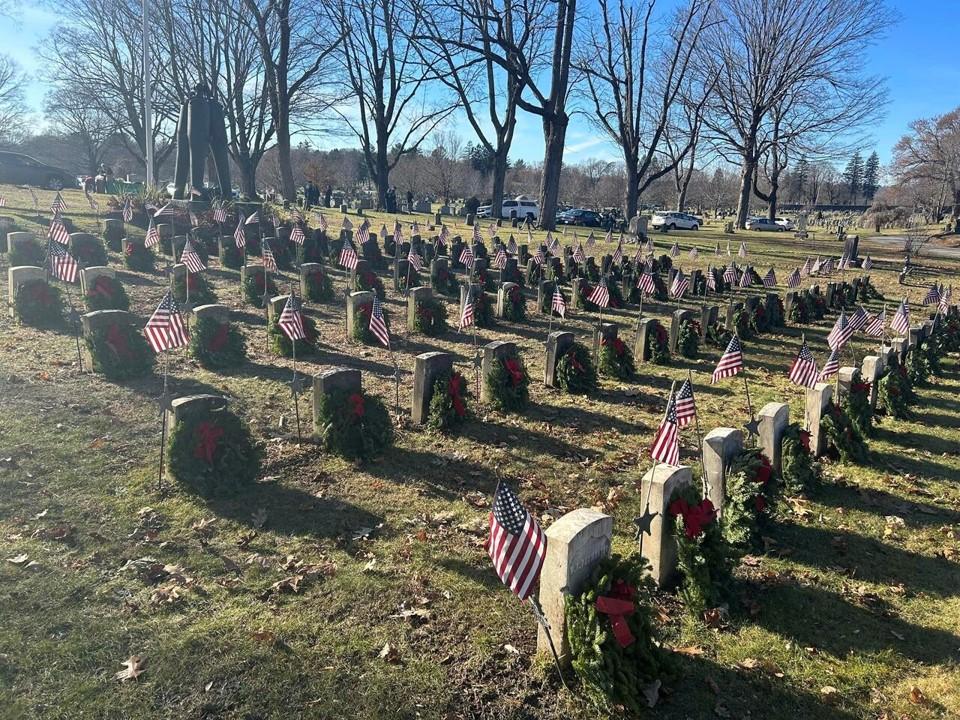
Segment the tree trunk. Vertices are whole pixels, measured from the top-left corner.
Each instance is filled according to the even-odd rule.
[[[636,157],[624,157],[625,164],[626,184],[624,194],[624,201],[623,206],[624,214],[624,218],[628,224],[637,214],[639,203],[639,193],[640,179],[638,169],[639,162]]]
[[[376,163],[374,181],[377,193],[377,209],[383,211],[387,206],[386,199],[389,188],[389,167],[386,142],[382,142],[378,141],[377,148]],[[383,137],[379,132],[377,137]]]
[[[277,148],[277,156],[281,179],[281,192],[285,201],[294,202],[296,198],[296,190],[293,177],[289,125],[289,118],[286,112],[281,112],[276,130]]]
[[[768,195],[768,219],[772,221],[776,220],[778,205],[778,183],[772,183],[770,191]]]
[[[543,121],[545,144],[545,151],[543,171],[540,193],[540,227],[547,230],[554,230],[556,221],[565,137],[568,121],[566,114],[561,112],[550,116],[545,116]]]
[[[746,223],[749,213],[749,209],[752,190],[753,177],[756,170],[756,160],[748,155],[744,155],[743,164],[741,171],[741,185],[739,195],[737,215],[737,229],[746,229]]]
[[[248,158],[233,158],[240,174],[240,185],[243,192],[248,198],[252,199],[256,197],[256,165]]]
[[[492,182],[492,208],[495,213],[502,207],[504,197],[505,177],[507,169],[508,153],[509,146],[500,143],[495,154]]]

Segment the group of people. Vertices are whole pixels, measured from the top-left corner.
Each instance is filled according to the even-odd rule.
[[[308,180],[303,187],[304,201],[304,206],[306,210],[312,207],[321,205],[320,198],[320,189],[312,180]],[[322,207],[329,208],[332,197],[332,187],[328,184],[323,192],[323,200]]]

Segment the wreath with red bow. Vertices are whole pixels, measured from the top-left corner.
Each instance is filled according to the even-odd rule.
[[[155,258],[153,251],[145,246],[142,241],[137,241],[125,239],[123,245],[124,264],[129,269],[138,272],[152,272],[154,268]]]
[[[190,337],[190,353],[204,367],[212,370],[235,366],[243,363],[246,357],[244,339],[240,331],[229,322],[221,322],[210,315],[202,317],[192,325]]]
[[[793,324],[805,325],[810,322],[813,312],[813,303],[809,294],[805,292],[798,292],[792,304],[789,319]]]
[[[262,454],[254,442],[248,428],[238,416],[225,408],[217,411],[202,410],[182,411],[172,432],[168,450],[169,469],[173,477],[190,490],[204,496],[210,496],[231,494],[253,483],[259,474]]]
[[[268,326],[268,332],[271,350],[275,355],[282,357],[293,357],[293,343],[279,327],[279,311],[273,317]],[[306,339],[296,341],[296,353],[297,357],[313,354],[316,350],[317,335],[316,324],[313,318],[301,310],[301,313]]]
[[[417,300],[414,312],[414,329],[418,332],[431,337],[439,336],[447,331],[447,311],[446,304],[432,297]]]
[[[394,433],[388,410],[379,398],[365,394],[362,390],[354,391],[338,390],[320,397],[315,422],[315,430],[325,450],[350,459],[367,459],[377,455],[393,442]]]
[[[270,297],[278,296],[279,292],[272,275],[268,277],[261,266],[247,265],[244,272],[243,290],[246,302],[257,308],[263,308],[264,283],[267,282],[267,292]]]
[[[749,322],[749,327],[752,334],[760,334],[765,332],[769,329],[770,323],[766,310],[762,303],[758,303],[751,314]]]
[[[428,427],[443,431],[448,431],[460,424],[467,418],[467,398],[469,394],[468,385],[464,376],[459,372],[454,370],[439,375],[434,381],[428,413]]]
[[[375,292],[381,300],[385,300],[385,290],[382,280],[372,270],[364,269],[355,273],[355,278],[354,289],[357,291],[368,291]],[[405,283],[405,275],[400,281]]]
[[[701,617],[704,611],[719,606],[728,600],[731,581],[730,572],[731,554],[724,540],[715,508],[710,500],[702,497],[694,487],[688,485],[674,494],[668,507],[668,513],[673,522],[673,534],[678,550],[678,570],[682,577],[680,591],[688,611],[696,617]]]
[[[81,267],[106,266],[108,259],[106,250],[102,240],[94,236],[82,234],[71,237],[69,244],[70,252]]]
[[[670,361],[670,357],[669,336],[666,330],[659,321],[654,320],[647,325],[648,339],[645,348],[645,361],[649,361],[659,365],[667,365]]]
[[[760,548],[762,530],[768,522],[770,509],[775,496],[775,484],[772,480],[772,468],[769,460],[759,449],[748,448],[740,451],[730,462],[726,474],[726,494],[723,507],[721,525],[723,536],[727,543],[742,551]]]
[[[915,401],[916,397],[906,366],[898,364],[887,372],[879,382],[878,387],[877,406],[884,414],[900,419],[909,419],[911,415],[910,407]]]
[[[304,297],[311,302],[328,302],[334,299],[334,290],[332,280],[327,272],[322,268],[310,270],[305,276]]]
[[[41,278],[21,283],[17,286],[14,297],[14,315],[20,324],[41,328],[61,327],[64,322],[64,309],[61,291]]]
[[[431,288],[436,292],[448,296],[457,296],[459,292],[459,285],[456,279],[449,269],[439,263],[431,263]]]
[[[873,435],[873,409],[870,404],[869,397],[872,383],[859,381],[853,383],[844,399],[843,406],[853,424],[862,437],[866,438]]]
[[[517,353],[497,360],[492,364],[491,370],[485,379],[488,397],[491,404],[498,410],[519,412],[525,409],[529,401],[529,385],[530,379],[522,359]]]
[[[597,389],[597,373],[589,352],[585,346],[580,343],[573,343],[556,362],[555,375],[557,385],[563,390],[572,394],[589,394]]]
[[[844,462],[851,462],[857,464],[864,464],[868,459],[868,451],[865,440],[859,429],[854,423],[843,405],[838,405],[832,401],[821,417],[821,430],[826,434],[828,450],[832,457],[837,458]]]
[[[129,299],[122,284],[114,278],[104,275],[98,275],[91,285],[87,287],[84,299],[87,310],[92,311],[110,309],[129,310]]]
[[[698,352],[701,332],[701,326],[698,321],[691,319],[685,319],[681,323],[678,329],[677,349],[682,356],[688,358],[695,358]]]
[[[607,338],[601,334],[598,355],[598,370],[601,375],[625,380],[631,378],[635,372],[634,358],[632,352],[623,340],[618,337]]]
[[[781,480],[785,490],[788,494],[795,495],[803,494],[810,491],[820,481],[820,466],[815,460],[810,449],[811,434],[802,428],[798,424],[794,423],[787,427],[782,439],[781,474]]]
[[[355,308],[352,332],[353,339],[364,344],[382,346],[380,341],[369,329],[370,320],[372,312],[372,302],[357,305]],[[385,307],[382,310],[385,323],[389,331],[390,325],[389,315]]]
[[[526,319],[526,305],[524,296],[522,290],[518,285],[514,285],[508,290],[504,299],[503,318],[513,322],[520,322]]]
[[[173,290],[175,300],[179,303],[185,303],[187,299],[187,290],[189,287],[189,300],[192,306],[215,303],[216,297],[209,283],[204,275],[185,271],[175,275]]]
[[[111,380],[121,380],[144,376],[152,370],[154,354],[139,330],[125,322],[111,322],[105,327],[98,327],[85,338],[93,363],[93,371],[104,375]]]

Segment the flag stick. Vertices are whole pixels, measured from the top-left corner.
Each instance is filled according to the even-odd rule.
[[[752,404],[750,396],[749,387],[747,382],[745,368],[744,371],[740,373],[743,379],[746,395],[748,406],[748,411],[750,415],[751,422],[755,420]]]
[[[78,321],[79,315],[74,307],[71,294],[69,290],[69,284],[65,282],[67,299],[70,309],[71,324],[73,328],[75,339],[77,352],[78,362],[81,373],[83,372],[83,363],[80,342],[80,334],[78,326]]]
[[[544,631],[554,660],[557,671],[562,683],[568,692],[572,692],[563,675],[559,659],[550,630],[550,626],[545,616],[541,607],[532,594],[528,599],[535,617],[538,623]]]
[[[163,389],[161,400],[161,438],[159,458],[158,487],[157,487],[158,493],[162,493],[163,487],[163,483],[165,451],[166,436],[168,424],[168,415],[167,411],[168,399],[168,381],[169,349],[164,354]]]
[[[296,426],[297,430],[297,443],[299,447],[302,443],[300,417],[299,410],[299,398],[297,372],[296,345],[297,340],[291,339],[293,370],[293,376],[291,385],[294,405]],[[290,297],[294,298],[294,290],[291,284]],[[300,310],[302,319],[302,308]]]
[[[707,493],[707,488],[705,474],[705,464],[703,452],[703,445],[701,429],[699,421],[699,414],[696,407],[696,401],[694,397],[694,407],[695,429],[697,437],[698,449],[701,461],[702,479],[703,491],[705,498]],[[692,386],[692,371],[688,369],[688,380]]]

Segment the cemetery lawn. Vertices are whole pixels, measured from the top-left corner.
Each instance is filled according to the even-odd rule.
[[[375,462],[357,466],[292,440],[291,362],[268,354],[264,317],[240,301],[238,272],[221,268],[214,257],[209,275],[219,301],[232,307],[247,341],[248,363],[219,375],[202,369],[181,350],[172,356],[170,381],[174,394],[225,392],[266,450],[263,477],[249,493],[208,503],[169,481],[157,492],[160,374],[118,385],[79,371],[72,333],[34,330],[0,319],[0,714],[5,720],[105,718],[596,718],[597,711],[562,688],[551,665],[534,657],[537,636],[531,613],[497,580],[483,546],[498,469],[545,525],[570,509],[596,505],[614,516],[615,552],[634,551],[632,518],[639,513],[638,483],[670,384],[692,372],[704,429],[742,425],[748,415],[741,379],[708,384],[720,350],[702,347],[697,360],[675,359],[669,367],[642,365],[633,381],[603,381],[596,396],[576,399],[542,387],[543,344],[549,323],[528,304],[528,321],[478,331],[480,344],[504,338],[516,342],[531,374],[531,408],[523,415],[503,415],[473,404],[474,416],[451,437],[417,429],[407,424],[413,355],[435,349],[450,351],[472,380],[473,337],[452,331],[436,339],[409,335],[403,328],[404,300],[387,285],[401,375],[401,422],[396,445]],[[922,389],[911,421],[882,420],[870,445],[870,466],[827,464],[823,484],[806,497],[781,500],[764,555],[745,557],[736,570],[737,592],[728,620],[713,628],[687,616],[673,594],[658,595],[657,630],[664,645],[679,650],[653,718],[940,718],[960,716],[960,365],[954,355],[944,362],[944,375]],[[677,239],[684,271],[714,263],[713,244],[744,241],[761,276],[772,264],[781,282],[808,255],[840,256],[839,244],[825,233],[805,242],[774,233],[723,235],[716,227],[654,236],[659,256]],[[299,364],[308,374],[329,363],[361,368],[365,389],[394,404],[393,361],[388,352],[343,341],[344,308],[339,302],[308,307],[322,334],[319,352]],[[744,342],[753,407],[789,401],[792,421],[803,419],[803,393],[785,380],[802,331],[792,327]],[[905,292],[918,319],[924,286],[897,286],[901,257],[894,246],[862,242],[860,253],[874,256],[872,279],[887,298],[889,314]],[[131,297],[131,308],[144,322],[163,295],[163,274],[132,273],[113,252],[109,258]],[[0,185],[8,206],[0,210],[22,229],[44,233],[52,192],[38,191],[43,218],[37,223],[28,192]],[[79,191],[67,191],[67,214],[82,229],[96,232],[96,221]],[[820,363],[833,317],[803,330]],[[956,285],[960,261],[920,258],[920,263]],[[631,341],[637,308],[603,313]],[[698,466],[695,432],[683,431],[682,462]],[[844,355],[844,365],[869,354],[872,346],[859,334]],[[579,312],[564,325],[585,339],[595,315]],[[132,655],[140,658],[140,676],[121,682],[115,675]],[[646,303],[644,313],[665,320],[675,305]],[[310,431],[311,403],[304,396],[299,404],[305,434]],[[5,297],[7,256],[1,256],[2,288]],[[693,244],[701,249],[698,261],[686,257]]]

